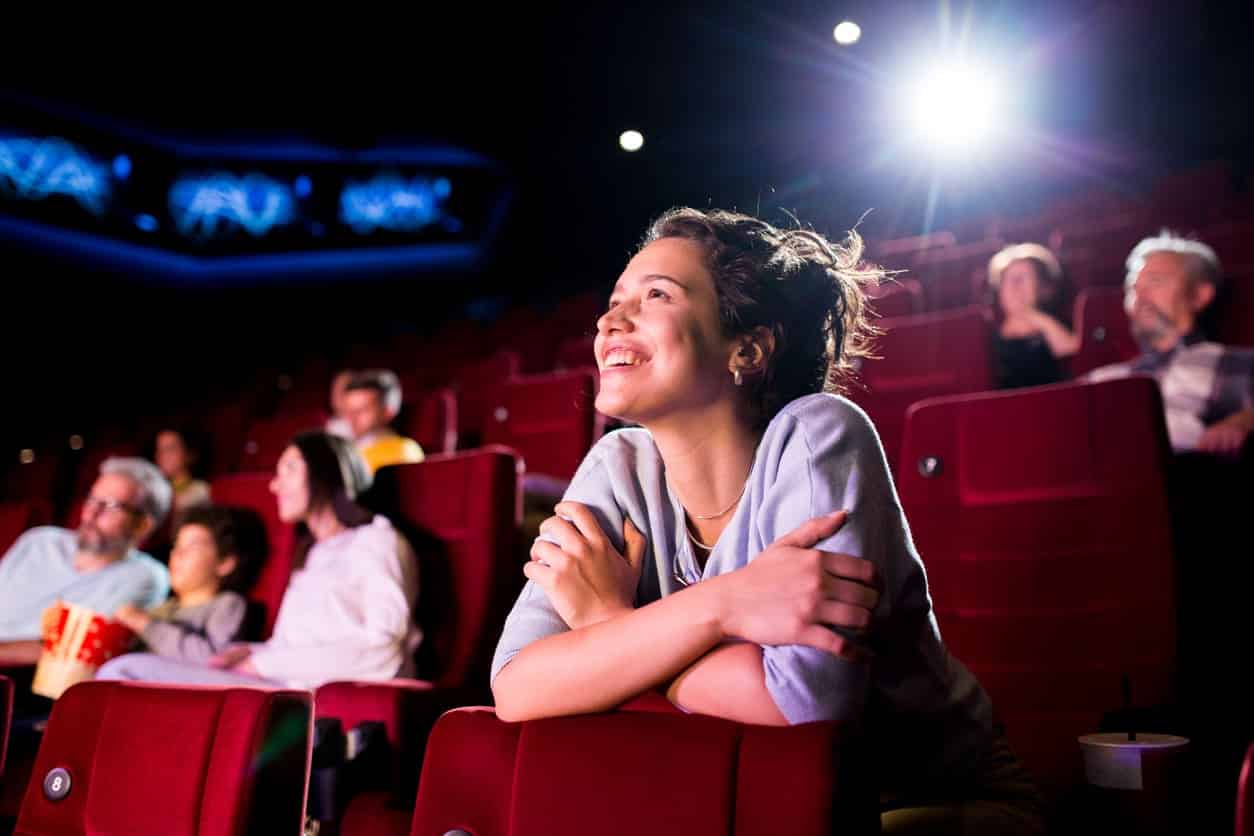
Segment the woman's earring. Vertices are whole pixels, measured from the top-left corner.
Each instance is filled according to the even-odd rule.
[[[734,385],[739,387],[743,385],[743,378],[742,373],[740,369],[736,369],[733,374],[733,379]]]

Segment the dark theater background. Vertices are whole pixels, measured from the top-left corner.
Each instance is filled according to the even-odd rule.
[[[406,389],[402,424],[437,453],[469,450],[493,439],[517,446],[532,473],[557,444],[499,424],[532,395],[502,395],[506,381],[595,366],[587,344],[606,295],[651,218],[673,205],[740,209],[784,226],[799,222],[836,238],[856,226],[868,243],[867,257],[894,271],[900,285],[881,304],[892,328],[980,309],[988,260],[1003,245],[1031,240],[1054,248],[1092,320],[1075,319],[1085,370],[1137,354],[1120,313],[1124,260],[1134,243],[1166,226],[1212,243],[1231,282],[1214,324],[1224,341],[1254,346],[1254,49],[1254,4],[1157,0],[845,0],[720,3],[422,4],[408,9],[309,6],[289,16],[201,9],[168,19],[49,11],[9,24],[0,65],[0,444],[0,510],[23,508],[14,534],[35,521],[71,526],[96,467],[107,454],[144,452],[158,429],[195,426],[207,439],[208,480],[272,467],[271,433],[291,434],[293,416],[324,418],[331,375],[344,368],[391,367]],[[1231,832],[1237,774],[1252,728],[1248,685],[1227,667],[1248,666],[1248,622],[1235,617],[1244,589],[1250,545],[1219,519],[1202,539],[1179,542],[1201,513],[1172,510],[1176,543],[1160,542],[1181,630],[1161,666],[1175,678],[1161,704],[1128,711],[1116,686],[1097,713],[1082,714],[1062,687],[1064,744],[1012,737],[1065,817],[1083,806],[1079,734],[1135,722],[1191,737],[1195,765],[1184,797],[1200,833]],[[970,395],[993,387],[983,368],[984,330],[972,342],[940,336],[930,367],[900,373],[953,381],[877,401],[895,386],[870,363],[853,397],[873,416],[905,500],[916,461],[902,458],[906,406],[928,396]],[[1170,462],[1163,467],[1232,485],[1249,509],[1250,442],[1238,472]],[[588,413],[563,439],[579,448],[544,475],[566,479],[605,421]],[[0,834],[22,797],[0,777]],[[1099,577],[1125,572],[1128,597],[1145,595],[1134,562]],[[858,37],[843,45],[832,32],[844,20],[858,23]],[[1118,685],[1121,660],[1100,668]],[[1240,508],[1229,492],[1211,511]],[[998,468],[1032,468],[1007,456]]]

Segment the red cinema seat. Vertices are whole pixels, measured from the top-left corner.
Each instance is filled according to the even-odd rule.
[[[886,281],[868,293],[868,303],[871,310],[881,318],[894,318],[922,313],[925,305],[922,287],[917,280],[905,278]]]
[[[376,476],[384,511],[409,538],[418,557],[421,584],[417,609],[425,634],[419,653],[418,672],[441,687],[475,686],[486,690],[490,659],[505,616],[522,584],[520,559],[515,550],[521,510],[521,460],[513,450],[494,446],[456,454],[432,456],[420,463],[383,467]]]
[[[286,413],[255,421],[249,425],[239,463],[239,471],[244,472],[273,471],[279,458],[295,436],[305,431],[323,430],[328,416],[320,410]]]
[[[1080,291],[1075,301],[1073,321],[1081,340],[1080,350],[1071,359],[1071,372],[1078,377],[1098,367],[1133,359],[1141,353],[1131,334],[1127,314],[1124,308],[1124,291],[1122,287],[1089,287]]]
[[[555,371],[561,371],[585,368],[596,369],[597,363],[594,354],[594,336],[585,336],[565,339],[558,348],[554,367]]]
[[[484,443],[508,445],[522,454],[526,474],[523,484],[529,489],[541,487],[538,480],[543,480],[545,491],[560,496],[586,454],[604,429],[604,418],[594,409],[595,375],[587,369],[514,378],[498,390],[499,395],[484,432]]]
[[[868,412],[880,437],[890,466],[896,467],[906,410],[913,403],[926,397],[991,390],[993,384],[989,345],[989,326],[979,308],[967,309],[882,320],[877,323],[884,333],[875,342],[876,359],[865,360],[859,374],[859,380],[851,386],[850,397]]]
[[[55,504],[62,461],[61,456],[48,449],[37,448],[23,451],[13,464],[5,469],[2,474],[4,480],[2,496],[6,499],[22,501],[31,500],[38,500]]]
[[[978,241],[951,247],[925,251],[916,256],[912,262],[911,276],[920,282],[928,311],[937,311],[965,307],[974,304],[973,289],[983,287],[989,260],[1002,246],[1000,241]]]
[[[1168,445],[1159,391],[1152,379],[1132,378],[1102,383],[1070,383],[1010,392],[930,399],[913,406],[908,413],[897,485],[923,563],[945,645],[983,682],[1008,729],[1008,738],[1045,789],[1053,791],[1079,784],[1077,735],[1097,730],[1104,713],[1121,707],[1122,677],[1128,676],[1137,706],[1162,706],[1173,698],[1176,652],[1176,583],[1167,488]]]
[[[649,712],[620,712],[513,723],[501,722],[490,708],[467,708],[444,714],[432,732],[410,833],[414,836],[435,836],[457,831],[496,836],[581,836],[590,832],[603,836],[727,836],[851,834],[879,833],[878,797],[861,779],[837,724],[819,723],[788,727],[747,726],[707,716]]]
[[[301,691],[242,688],[200,688],[114,682],[86,682],[70,688],[54,705],[14,832],[20,836],[123,833],[133,836],[227,836],[263,833],[297,833],[301,832],[311,744],[311,694]],[[68,793],[54,801],[47,792],[68,789]]]
[[[207,410],[200,424],[209,439],[209,454],[212,475],[237,472],[246,442],[247,431],[256,406],[257,395],[251,392],[216,404]]]
[[[1217,326],[1216,340],[1226,345],[1254,347],[1254,267],[1247,267],[1241,269],[1240,274],[1231,277],[1222,293]]]
[[[0,559],[24,531],[32,527],[47,523],[50,518],[46,502],[28,501],[26,502],[10,502],[0,503]]]
[[[447,387],[429,391],[416,393],[412,396],[406,396],[406,416],[403,420],[402,433],[418,442],[426,455],[453,453],[457,446],[457,417],[458,409],[456,391]]]
[[[458,372],[454,386],[458,394],[458,410],[457,414],[459,443],[464,447],[477,446],[481,443],[484,429],[489,419],[500,389],[506,381],[517,375],[520,369],[520,357],[516,351],[498,351],[487,359],[470,363]]]
[[[480,703],[489,699],[488,676],[492,655],[506,615],[522,585],[521,557],[516,551],[516,534],[521,512],[521,459],[510,449],[493,447],[447,456],[433,456],[420,463],[381,468],[375,486],[395,496],[382,501],[396,509],[389,514],[410,538],[418,557],[421,582],[417,608],[425,636],[418,654],[418,673],[428,681],[396,680],[385,683],[331,682],[317,689],[317,716],[338,718],[347,731],[363,721],[383,722],[394,755],[394,786],[400,788],[403,804],[410,804],[427,732],[441,712],[453,706]],[[389,808],[389,793],[379,792],[360,796],[348,807],[342,833],[373,833],[396,812]]]
[[[210,491],[213,502],[218,505],[238,507],[250,510],[260,516],[265,525],[268,547],[268,553],[257,579],[248,593],[249,600],[258,610],[257,625],[260,631],[258,638],[269,637],[292,571],[293,528],[279,520],[276,500],[268,487],[274,476],[270,473],[245,473],[220,476],[212,480]]]
[[[538,310],[529,306],[513,308],[504,314],[489,328],[488,342],[499,350],[507,350],[518,354],[520,364],[519,373],[540,373],[552,368],[556,351],[564,333],[560,328],[555,328],[551,318],[551,312]]]
[[[1239,775],[1236,801],[1235,824],[1235,836],[1254,836],[1254,743],[1247,750]]]

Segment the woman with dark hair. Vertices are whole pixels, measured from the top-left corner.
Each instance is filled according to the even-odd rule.
[[[499,716],[510,721],[606,710],[649,689],[661,689],[679,709],[751,723],[788,724],[834,719],[864,724],[874,745],[874,768],[884,791],[896,799],[883,821],[888,832],[916,832],[959,819],[987,822],[978,832],[1035,832],[1041,829],[1038,797],[993,725],[990,701],[974,677],[943,647],[921,566],[874,429],[862,410],[832,391],[869,344],[862,289],[881,274],[863,263],[857,234],[841,247],[808,230],[783,230],[739,213],[674,209],[656,219],[614,288],[607,312],[598,320],[595,353],[601,377],[597,409],[641,426],[608,434],[589,453],[531,549],[527,584],[507,620],[494,660],[492,684]]]
[[[141,653],[121,657],[109,666],[112,678],[212,684],[276,684],[312,688],[332,679],[378,680],[412,674],[412,658],[421,637],[411,614],[417,594],[417,566],[410,546],[385,517],[372,514],[354,501],[370,482],[363,462],[350,441],[320,431],[299,434],[280,457],[270,489],[276,496],[280,520],[296,526],[294,570],[281,604],[272,636],[265,642],[230,646],[201,666]]]
[[[993,346],[997,386],[1002,389],[1048,384],[1062,381],[1066,377],[1061,360],[1077,353],[1081,340],[1066,324],[1066,282],[1060,263],[1049,249],[1038,244],[1024,243],[1006,247],[993,256],[988,265],[988,284],[991,312],[996,330]]]
[[[153,461],[169,481],[173,489],[173,500],[172,513],[177,517],[189,508],[210,503],[209,485],[200,477],[203,464],[203,445],[198,434],[185,428],[179,429],[167,427],[156,434],[153,444]]]

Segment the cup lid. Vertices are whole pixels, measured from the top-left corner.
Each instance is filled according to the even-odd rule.
[[[1082,735],[1078,738],[1080,745],[1103,748],[1114,748],[1161,749],[1181,747],[1189,744],[1189,738],[1175,735],[1144,732],[1136,732],[1136,739],[1129,739],[1128,732],[1108,732]]]

